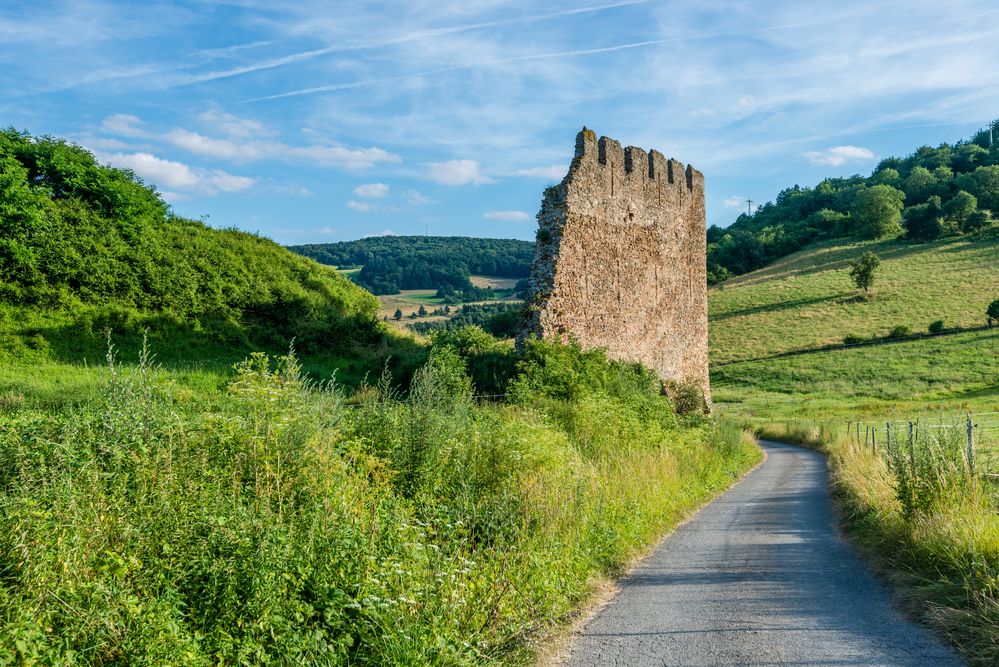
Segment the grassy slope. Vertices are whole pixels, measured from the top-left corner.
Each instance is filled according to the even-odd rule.
[[[999,242],[994,238],[950,240],[927,244],[887,241],[838,245],[827,243],[796,253],[764,269],[732,280],[710,292],[710,334],[713,392],[721,410],[743,414],[814,416],[867,415],[999,408],[999,331],[965,333],[922,340],[809,354],[787,358],[719,365],[724,363],[839,342],[845,335],[882,336],[899,324],[921,332],[934,320],[943,319],[947,326],[982,326],[986,305],[999,296]],[[882,259],[872,300],[859,300],[848,276],[848,262],[866,250],[874,250]]]

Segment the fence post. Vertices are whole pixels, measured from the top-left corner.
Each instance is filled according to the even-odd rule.
[[[908,441],[909,447],[910,469],[912,477],[915,478],[915,464],[914,441],[914,427],[913,422],[909,421],[908,424]]]
[[[974,451],[973,424],[971,417],[968,417],[966,422],[967,436],[967,455],[969,468],[972,479],[974,479],[975,473]]]
[[[877,451],[876,434],[876,428],[872,426],[871,429],[871,437],[872,455],[876,455]]]
[[[891,440],[891,423],[886,421],[886,446],[889,457],[891,454],[891,449],[892,445]]]

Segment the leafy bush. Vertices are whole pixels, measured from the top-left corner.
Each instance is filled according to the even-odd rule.
[[[843,343],[846,345],[857,345],[866,342],[866,339],[862,336],[854,334],[847,334],[843,339]]]
[[[937,334],[943,332],[945,328],[944,320],[936,320],[929,325],[928,330],[929,334]]]
[[[891,329],[886,338],[892,339],[896,339],[903,338],[907,337],[911,335],[911,331],[908,326],[902,325],[898,325]]]

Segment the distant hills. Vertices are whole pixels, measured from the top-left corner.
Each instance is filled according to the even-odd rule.
[[[290,250],[325,264],[342,268],[361,268],[351,277],[359,284],[375,294],[385,295],[411,289],[440,289],[471,293],[475,289],[470,281],[471,274],[525,279],[529,274],[535,243],[521,240],[460,237],[407,236],[384,236],[337,243],[290,246]]]

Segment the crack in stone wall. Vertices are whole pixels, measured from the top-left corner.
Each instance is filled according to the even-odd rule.
[[[521,338],[533,334],[545,338],[575,338],[584,348],[605,347],[610,358],[641,362],[652,369],[664,380],[694,384],[702,389],[710,407],[707,344],[706,233],[703,175],[693,167],[635,147],[622,148],[619,142],[584,129],[577,135],[575,156],[567,175],[559,185],[546,189],[538,217],[539,227],[528,296],[529,310]]]

